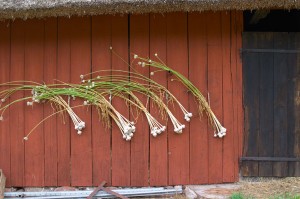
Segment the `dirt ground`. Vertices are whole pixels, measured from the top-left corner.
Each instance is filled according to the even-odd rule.
[[[240,187],[237,191],[247,197],[260,199],[260,198],[264,199],[269,198],[289,198],[289,196],[293,196],[298,195],[300,199],[300,177],[290,177],[288,178],[254,178],[244,179],[239,182]]]
[[[209,185],[192,185],[187,187],[195,193],[197,198],[209,198],[220,199],[229,198],[232,196],[233,199],[300,199],[300,177],[291,177],[287,178],[244,178],[240,180],[241,181],[236,183]],[[191,192],[185,192],[189,195],[194,196],[188,193]],[[183,196],[180,198],[187,198]]]

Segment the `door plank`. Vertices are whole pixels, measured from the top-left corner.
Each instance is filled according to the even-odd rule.
[[[72,109],[85,123],[85,127],[80,136],[74,128],[73,122],[71,125],[71,186],[87,186],[92,184],[92,156],[91,117],[91,108],[85,106]],[[73,17],[70,22],[71,26],[71,31],[70,40],[71,44],[70,48],[71,54],[70,60],[71,64],[70,72],[71,76],[70,82],[77,84],[81,82],[80,75],[82,74],[86,74],[91,72],[91,17]],[[77,106],[83,104],[83,100],[71,100],[71,106]]]
[[[170,106],[170,109],[178,120],[185,124],[185,128],[181,134],[177,134],[173,132],[173,128],[170,121],[169,124],[168,134],[169,162],[169,185],[180,184],[188,184],[189,182],[189,123],[184,122],[184,116],[177,106],[175,110],[174,108]],[[176,70],[188,78],[188,58],[187,23],[187,13],[172,13],[167,15],[167,64],[175,70]],[[170,74],[168,81],[168,89],[178,98],[184,107],[188,108],[188,94],[185,87],[181,85],[178,81],[171,81],[174,77]]]
[[[130,186],[130,142],[124,140],[116,124],[113,121],[112,126],[112,186]],[[113,54],[112,57],[112,70],[119,70],[128,71],[128,56],[129,55],[128,48],[128,15],[124,15],[122,16],[112,16],[112,47],[117,54],[123,59],[127,62],[126,64],[120,58]],[[129,119],[129,108],[125,105],[123,100],[116,98],[114,98],[112,102],[114,107],[124,116]]]
[[[243,22],[243,11],[240,10],[235,12],[236,16],[236,45],[235,54],[237,55],[235,60],[236,62],[236,78],[237,94],[236,98],[237,114],[237,118],[236,122],[237,122],[238,143],[238,149],[237,147],[238,153],[238,157],[242,156],[243,145],[244,135],[244,117],[243,96],[243,69],[241,57],[239,52],[242,47],[242,42]],[[238,179],[239,168],[238,167],[235,173],[236,173],[236,179]],[[238,166],[238,161],[235,161],[237,166]]]
[[[25,106],[24,103],[18,103],[9,108],[10,116],[10,121],[9,126],[11,133],[10,141],[11,143],[11,152],[10,156],[11,166],[11,186],[24,186],[24,172],[25,152],[24,154],[25,147],[23,139],[25,135],[25,131],[24,110]],[[22,20],[17,20],[11,23],[11,40],[10,77],[10,81],[16,81],[25,79],[24,75],[24,71],[25,63],[24,65],[25,37],[25,22]],[[20,92],[10,97],[11,101],[24,97],[24,92]]]
[[[34,20],[26,21],[25,34],[25,80],[29,81],[33,81],[39,83],[43,83],[44,40],[44,21],[42,20],[32,19]],[[45,169],[44,160],[44,138],[43,125],[45,124],[40,124],[30,136],[28,140],[25,143],[25,186],[44,186],[44,167]],[[29,133],[31,129],[43,119],[43,106],[40,104],[34,104],[34,106],[25,106],[25,134]],[[30,91],[26,91],[26,96],[31,95]]]
[[[294,110],[296,110],[295,115],[296,120],[295,124],[296,124],[295,129],[294,148],[293,147],[295,157],[300,157],[300,105],[299,101],[295,100],[295,106]],[[300,71],[300,67],[299,54],[296,54],[295,57],[296,57],[295,60],[297,60],[296,64],[297,70],[296,75],[297,73],[296,85],[297,97],[299,97],[300,85],[300,81],[299,77]],[[294,43],[297,49],[299,50],[300,44],[300,33],[298,32],[296,33],[295,34],[295,43]],[[300,162],[295,162],[295,177],[299,177],[300,175]],[[296,97],[295,95],[294,97]]]
[[[71,125],[69,116],[66,113],[58,115],[57,129],[58,135],[57,139],[58,147],[58,152],[59,150],[58,157],[58,186],[70,186],[71,182],[70,173],[70,167],[71,157],[70,153],[71,143],[70,133],[71,129]],[[57,79],[64,82],[70,82],[70,70],[71,66],[70,59],[71,54],[70,47],[70,34],[71,36],[70,28],[71,24],[69,18],[58,18],[58,44],[57,65]]]
[[[221,17],[221,12],[214,13],[209,13],[207,17],[211,20],[207,27],[208,43],[208,90],[210,98],[210,105],[216,116],[222,124],[223,119],[223,115],[222,98],[223,94],[222,77],[223,76],[222,72],[222,62],[223,58],[222,51],[222,40]],[[222,147],[223,143],[223,139],[215,138],[211,132],[209,138],[209,183],[220,183],[224,180],[222,178],[223,172],[223,168],[222,164],[223,160]]]
[[[211,136],[213,131],[211,127],[208,127],[208,122],[207,117],[204,112],[202,116],[198,114],[198,106],[193,96],[189,98],[190,109],[193,115],[190,124],[190,184],[204,184],[208,183],[208,136]],[[207,32],[206,28],[207,24],[208,15],[207,11],[200,14],[198,13],[190,13],[188,17],[189,49],[189,77],[196,87],[201,91],[204,96],[207,96]]]
[[[92,107],[92,135],[93,167],[93,185],[98,186],[101,182],[106,181],[107,185],[111,185],[111,154],[110,156],[111,148],[111,128],[106,128],[98,113],[98,110],[94,107]],[[92,19],[92,71],[95,72],[101,70],[111,70],[111,53],[109,49],[111,45],[111,16],[107,15],[103,15],[99,16],[93,16]],[[96,78],[99,73],[95,73],[93,78]]]
[[[233,122],[234,120],[233,130],[235,137],[233,141],[234,155],[234,171],[235,169],[234,175],[235,181],[238,181],[240,168],[238,158],[242,156],[243,147],[244,133],[244,118],[243,95],[243,69],[240,51],[242,47],[242,42],[243,20],[243,11],[231,11],[231,65],[232,78],[233,84],[232,83],[233,94],[233,116],[234,114]]]
[[[274,157],[287,157],[287,149],[288,145],[287,140],[287,125],[288,121],[287,120],[288,116],[287,107],[287,93],[288,89],[287,84],[287,61],[288,55],[284,53],[276,53],[274,57]],[[288,33],[274,33],[274,49],[288,49]],[[273,165],[273,176],[282,177],[287,176],[287,169],[288,165],[287,162],[274,162]]]
[[[11,152],[10,147],[10,139],[11,135],[10,130],[10,122],[14,121],[10,117],[10,112],[8,109],[3,116],[3,120],[0,123],[0,167],[3,171],[3,172],[7,179],[6,183],[6,187],[9,187],[11,182],[10,181],[11,165],[10,156]],[[0,80],[0,84],[10,81],[10,52],[11,47],[10,45],[11,29],[11,25],[9,21],[2,21],[0,24]],[[3,105],[0,101],[0,106],[3,107],[4,105],[9,103],[9,99],[6,99]],[[1,86],[1,89],[7,89],[8,87]]]
[[[50,118],[44,123],[45,145],[45,186],[57,186],[58,179],[57,170],[57,156],[58,152],[57,143],[57,116],[55,115]],[[56,73],[57,67],[57,18],[52,18],[45,21],[45,42],[44,47],[45,51],[44,58],[44,82],[47,84],[51,84],[55,83],[55,79],[57,79]],[[44,118],[50,115],[54,112],[49,102],[44,105]]]
[[[273,142],[274,120],[273,116],[274,114],[274,93],[273,95],[274,87],[273,77],[274,75],[274,62],[273,53],[259,53],[260,78],[260,100],[259,104],[260,108],[260,123],[259,146],[259,157],[273,157],[273,148],[274,144]],[[259,33],[259,39],[258,48],[273,48],[273,33]],[[265,177],[272,176],[272,162],[259,162],[259,176]]]
[[[288,157],[300,157],[300,146],[299,142],[300,130],[299,122],[300,116],[299,112],[300,108],[299,99],[300,81],[299,77],[300,71],[300,65],[299,61],[298,54],[289,54],[288,57],[289,76],[288,95],[288,146],[289,144],[288,151]],[[289,33],[288,49],[292,50],[299,49],[300,43],[300,33]],[[288,168],[289,166],[289,176],[300,176],[300,167],[299,162],[290,162]]]
[[[231,17],[231,22],[230,26],[231,30],[231,35],[230,33],[231,38],[230,42],[231,48],[230,56],[231,64],[230,66],[232,75],[232,80],[233,82],[232,87],[232,91],[233,99],[232,97],[233,111],[233,131],[238,138],[239,139],[233,139],[234,157],[235,157],[234,166],[234,177],[235,181],[237,181],[239,177],[238,175],[240,170],[239,167],[239,157],[241,157],[239,147],[240,134],[238,129],[238,102],[237,97],[239,96],[238,93],[238,83],[237,66],[237,62],[239,58],[238,54],[237,39],[238,35],[241,37],[241,35],[237,33],[237,19],[238,15],[237,15],[236,11],[232,11],[231,13],[230,11]],[[243,98],[243,96],[240,97]]]
[[[144,186],[148,185],[149,151],[149,126],[146,118],[144,114],[140,114],[135,124],[136,128],[136,132],[131,142],[131,186]],[[149,57],[149,17],[148,13],[143,15],[130,15],[130,52],[131,64],[134,59],[132,54],[135,53],[142,57]],[[144,76],[149,77],[149,67],[142,67],[136,64],[131,65],[133,69]],[[147,96],[143,95],[144,94],[134,93],[141,101],[145,106],[147,103]],[[136,108],[131,108],[131,117],[135,115],[136,110],[133,110]],[[139,82],[144,83],[146,82],[137,80]]]
[[[259,58],[257,53],[243,53],[243,71],[244,93],[245,119],[245,134],[244,141],[243,156],[256,157],[258,156],[258,150],[259,128],[259,114],[260,108],[259,104],[260,94],[259,90],[260,80],[260,69],[258,59]],[[241,170],[243,176],[258,176],[258,162],[245,161],[242,165]],[[257,48],[258,43],[260,42],[258,39],[258,35],[253,33],[248,33],[244,32],[243,35],[243,48]]]
[[[163,133],[156,137],[150,136],[150,172],[150,177],[149,181],[151,186],[164,186],[168,184],[168,171],[167,136],[167,132],[163,132]],[[166,40],[166,16],[159,14],[150,14],[150,58],[157,61],[154,55],[157,53],[159,57],[162,61],[166,63],[166,47],[167,49]],[[167,87],[167,77],[166,73],[158,72],[154,76],[150,76],[153,80],[162,85]],[[154,106],[150,106],[150,113],[162,124],[166,126],[166,121],[162,120],[160,116],[158,108]],[[154,68],[150,68],[151,73],[157,70]]]
[[[232,86],[233,84],[230,54],[231,47],[230,42],[230,13],[224,11],[221,12],[222,24],[222,50],[223,58],[222,62],[223,68],[223,83],[222,81],[223,89],[223,126],[227,129],[227,133],[223,141],[223,182],[233,182],[235,178],[235,161],[238,161],[235,157],[234,150],[235,150],[234,145],[234,138],[238,136],[237,132],[233,131],[234,120],[233,101],[233,90]]]

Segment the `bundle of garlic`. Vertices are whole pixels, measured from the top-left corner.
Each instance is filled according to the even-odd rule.
[[[133,58],[137,60],[137,64],[143,67],[149,66],[150,67],[158,68],[159,70],[155,72],[164,71],[166,71],[173,74],[195,97],[197,100],[199,104],[199,112],[201,116],[203,111],[204,111],[209,119],[210,123],[214,130],[214,137],[218,137],[221,138],[225,136],[226,134],[226,128],[223,127],[211,109],[206,99],[199,90],[190,80],[180,73],[165,65],[160,59],[157,54],[154,54],[155,56],[159,61],[159,62],[154,61],[150,59],[141,57],[135,54]],[[185,117],[186,121],[189,121],[190,119],[191,114],[187,113],[186,112]],[[153,73],[150,75],[154,75],[154,71]]]
[[[91,77],[95,72],[84,75],[80,75],[80,84],[72,84],[64,83],[48,85],[25,81],[10,82],[1,84],[5,89],[0,90],[0,96],[1,100],[0,107],[0,121],[3,120],[3,115],[6,109],[18,102],[27,101],[27,106],[33,106],[34,103],[39,103],[50,102],[55,112],[40,122],[43,122],[48,118],[58,113],[66,112],[72,120],[75,129],[79,136],[87,124],[72,110],[78,107],[85,106],[93,106],[97,107],[104,122],[110,123],[110,118],[115,122],[125,140],[130,141],[136,131],[135,122],[131,121],[121,114],[113,105],[112,100],[115,97],[125,100],[125,104],[129,104],[142,112],[146,118],[150,128],[150,133],[154,138],[166,130],[166,126],[159,122],[149,111],[148,103],[144,104],[137,96],[146,96],[151,102],[157,106],[162,118],[171,120],[175,133],[181,134],[186,126],[178,120],[170,109],[168,104],[171,102],[180,108],[186,122],[190,122],[193,114],[186,109],[179,101],[168,89],[149,78],[138,73],[118,70],[114,71],[97,71],[100,75],[93,79],[85,79],[85,77]],[[186,78],[178,72],[166,66],[165,64],[157,62],[134,55],[134,58],[138,60],[138,64],[144,67],[148,66],[157,68],[161,71],[167,71],[173,73],[178,80],[194,95],[199,103],[199,112],[205,111],[215,130],[215,137],[222,137],[226,135],[226,130],[220,123],[210,108],[205,98],[197,88]],[[2,106],[10,96],[19,91],[31,91],[31,96],[26,96],[19,99],[13,100]],[[69,102],[70,98],[84,100],[81,105],[71,107]],[[35,126],[23,140],[28,140],[29,136],[36,127]],[[105,76],[100,73],[110,73]],[[63,99],[68,97],[68,103]],[[154,75],[153,71],[150,75]]]

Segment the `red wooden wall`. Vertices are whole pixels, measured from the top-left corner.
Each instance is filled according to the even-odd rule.
[[[179,83],[171,81],[171,77],[163,73],[158,73],[152,78],[164,85],[180,99],[184,106],[189,107],[195,116],[187,126],[182,135],[176,135],[171,128],[166,132],[156,138],[150,137],[145,118],[140,118],[137,124],[137,132],[131,142],[124,141],[115,125],[110,129],[106,129],[99,120],[96,110],[83,108],[75,112],[86,122],[87,126],[82,135],[78,137],[71,124],[69,118],[53,117],[38,127],[27,142],[23,142],[24,135],[45,116],[51,114],[52,110],[48,105],[36,105],[32,108],[20,103],[12,106],[4,116],[4,120],[0,125],[0,166],[7,177],[7,187],[14,186],[95,186],[105,179],[111,186],[156,186],[182,184],[198,184],[232,182],[238,180],[238,158],[241,154],[243,123],[242,94],[242,72],[238,49],[241,48],[242,12],[226,12],[181,13],[109,16],[58,18],[8,21],[0,22],[0,82],[19,80],[33,80],[39,82],[53,83],[54,78],[66,82],[79,83],[81,74],[102,69],[127,69],[128,67],[122,60],[110,53],[110,46],[128,62],[132,61],[131,53],[136,53],[142,56],[151,57],[156,53],[170,66],[189,77],[206,96],[210,95],[210,104],[216,115],[229,131],[224,139],[215,139],[206,117],[200,119],[196,112],[197,107],[193,99]],[[122,101],[115,99],[112,104],[123,114],[129,116],[129,111]],[[145,75],[149,75],[149,69],[136,68]],[[174,112],[180,118],[179,109]],[[23,96],[20,92],[15,98]],[[155,110],[149,110],[155,115]]]

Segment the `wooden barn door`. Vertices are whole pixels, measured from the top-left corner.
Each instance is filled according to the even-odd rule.
[[[245,131],[243,157],[241,159],[241,171],[243,176],[276,176],[280,177],[289,176],[300,176],[300,33],[296,33],[250,32],[243,33],[243,47],[242,52],[243,66],[245,121]]]

